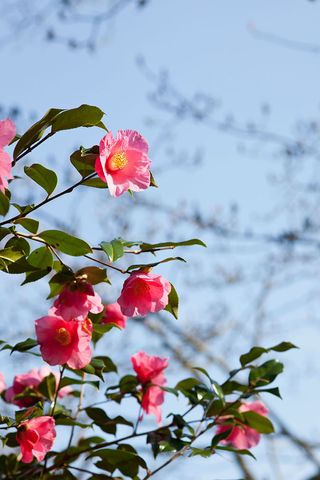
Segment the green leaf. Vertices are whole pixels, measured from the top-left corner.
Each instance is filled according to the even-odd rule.
[[[9,197],[5,194],[1,192],[0,193],[0,214],[1,216],[5,216],[8,212],[10,207],[10,197],[8,198]],[[6,193],[10,194],[7,189]]]
[[[84,186],[95,188],[105,189],[108,188],[107,183],[103,182],[100,178],[92,178],[84,181],[81,185]]]
[[[170,293],[168,297],[168,303],[164,310],[168,311],[170,313],[174,316],[175,319],[178,319],[178,315],[179,299],[177,292],[174,286],[170,283],[171,287],[171,289]]]
[[[22,225],[25,229],[34,234],[36,234],[38,230],[39,225],[39,221],[29,218],[21,218],[19,219],[18,219],[13,223]]]
[[[61,231],[57,230],[48,230],[37,235],[54,248],[59,250],[64,253],[73,256],[81,256],[92,252],[91,247],[83,240]]]
[[[274,381],[274,380],[279,374],[283,372],[284,366],[282,363],[276,360],[269,360],[260,366],[251,368],[249,376],[249,381],[250,385],[252,385],[256,387],[265,386]]]
[[[258,414],[257,412],[253,411],[248,411],[246,412],[242,412],[245,422],[248,426],[256,430],[260,433],[265,434],[269,434],[274,432],[274,428],[272,422],[266,417]]]
[[[121,393],[131,393],[135,392],[138,385],[138,380],[136,376],[132,375],[124,375],[126,376],[122,377],[119,384]]]
[[[75,277],[80,279],[82,278],[86,281],[92,285],[94,285],[98,284],[102,282],[108,282],[107,271],[105,268],[102,268],[94,266],[88,266],[90,267],[85,267],[79,270],[75,273]]]
[[[194,387],[200,384],[200,382],[198,379],[192,377],[188,378],[178,382],[174,388],[180,391],[191,391],[193,388]]]
[[[39,186],[40,185],[47,193],[49,197],[53,191],[54,191],[57,185],[57,181],[58,181],[56,173],[52,170],[48,169],[40,164],[34,164],[29,167],[25,166],[24,169],[26,175],[36,182]]]
[[[61,112],[58,116],[53,119],[52,124],[52,134],[59,131],[83,127],[101,126],[105,128],[100,120],[104,117],[104,112],[100,108],[93,106],[84,104],[78,107],[68,110]]]
[[[95,163],[96,159],[99,154],[99,146],[96,145],[90,149],[85,149],[82,147],[71,154],[70,161],[83,178],[92,173],[95,172]]]
[[[212,439],[211,443],[211,447],[216,447],[221,441],[226,439],[228,437],[232,430],[232,425],[230,425],[230,429],[223,432],[214,436]]]
[[[82,370],[90,374],[95,375],[101,379],[103,382],[104,380],[103,374],[113,372],[117,373],[117,368],[116,366],[109,357],[105,356],[99,356],[92,358],[91,362],[85,367]]]
[[[42,118],[28,129],[21,137],[17,143],[14,150],[13,157],[15,161],[19,155],[29,148],[35,143],[40,140],[45,130],[50,126],[52,121],[63,109],[59,109],[53,108],[48,111]]]
[[[30,247],[29,242],[25,239],[23,238],[13,237],[8,240],[9,241],[5,244],[5,248],[13,248],[14,250],[19,251],[25,255],[29,255],[30,251]]]
[[[209,448],[208,447],[204,449],[193,447],[191,447],[191,452],[189,456],[191,457],[194,456],[200,456],[204,458],[208,458],[209,457],[213,454],[215,453],[213,449]]]
[[[157,184],[155,179],[151,171],[150,174],[150,186],[153,187],[158,188],[158,184]]]
[[[50,292],[47,298],[48,299],[49,299],[59,294],[67,283],[73,282],[75,278],[73,271],[68,267],[64,265],[61,270],[52,277],[49,282]]]
[[[46,267],[48,268],[43,270],[39,269],[34,271],[28,272],[26,272],[25,280],[21,283],[21,286],[30,283],[37,281],[44,277],[50,273],[51,269],[50,267]]]
[[[52,401],[54,400],[57,386],[56,376],[52,373],[51,373],[43,379],[40,383],[37,388],[44,396],[46,398]]]
[[[121,444],[117,450],[109,449],[105,449],[96,451],[90,454],[87,458],[100,457],[101,461],[97,462],[96,465],[99,468],[112,472],[119,468],[121,473],[130,477],[130,478],[134,478],[138,475],[139,467],[141,467],[147,471],[147,466],[145,462],[142,458],[138,456],[134,449],[129,445]]]
[[[89,417],[94,421],[94,424],[98,425],[104,432],[109,433],[115,435],[117,431],[117,425],[133,426],[132,422],[128,421],[121,416],[118,416],[114,418],[109,418],[105,411],[99,408],[88,407],[85,411]]]
[[[283,352],[291,349],[298,348],[293,344],[290,342],[283,342],[281,343],[269,348],[265,348],[256,346],[252,347],[249,352],[240,356],[240,362],[243,367],[249,363],[250,363],[254,360],[255,360],[265,353],[269,353],[271,351]]]
[[[61,381],[60,384],[60,388],[71,385],[82,385],[86,384],[90,385],[96,389],[99,389],[100,382],[98,381],[84,380],[80,380],[76,378],[66,377],[64,376]]]
[[[5,248],[1,250],[0,251],[0,258],[7,260],[11,262],[15,262],[21,258],[24,257],[25,253],[20,250],[18,250],[13,247],[8,247],[10,248]]]
[[[100,245],[105,253],[108,255],[110,261],[113,262],[120,258],[124,255],[124,247],[123,243],[121,239],[115,239],[110,242],[101,242]]]
[[[141,250],[152,250],[158,248],[167,248],[165,247],[172,248],[172,249],[177,247],[186,246],[200,245],[201,246],[206,247],[206,245],[202,240],[198,239],[190,239],[190,240],[178,242],[164,242],[153,244],[145,243],[141,243],[140,246]]]
[[[15,351],[21,352],[25,352],[33,348],[38,345],[37,341],[33,339],[29,338],[28,338],[24,341],[20,342],[13,346],[6,344],[0,348],[3,350],[7,349],[11,350],[11,354],[12,353]]]
[[[273,395],[278,397],[278,398],[282,399],[280,392],[278,387],[274,387],[276,388],[258,389],[254,390],[254,393],[259,393],[264,392],[269,393]]]
[[[110,242],[101,242],[100,245],[103,250],[107,255],[110,260],[113,258],[113,250],[112,246]]]
[[[47,274],[52,269],[53,265],[53,261],[54,261],[52,253],[46,246],[35,249],[29,256],[27,260],[29,264],[33,266],[42,270],[47,270]]]
[[[255,459],[257,458],[248,450],[243,449],[239,450],[228,446],[216,446],[215,448],[216,450],[227,451],[235,453],[239,455],[247,455]]]
[[[4,239],[6,236],[11,234],[12,233],[10,229],[8,229],[10,228],[0,227],[0,240]]]
[[[161,264],[173,261],[181,261],[185,263],[186,263],[186,260],[181,257],[170,257],[154,263],[144,264],[135,264],[128,267],[127,270],[128,272],[132,270],[150,269],[160,264]]]

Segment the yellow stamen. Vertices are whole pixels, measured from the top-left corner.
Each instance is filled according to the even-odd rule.
[[[82,325],[82,331],[83,331],[88,334],[91,335],[92,331],[92,323],[90,319],[88,318],[87,317],[85,321]]]
[[[119,152],[115,154],[108,160],[108,168],[112,171],[120,170],[124,168],[128,163],[128,159],[125,153],[123,152]]]
[[[65,328],[62,327],[58,329],[57,328],[55,338],[61,345],[66,346],[70,344],[71,342],[71,335],[69,331]]]

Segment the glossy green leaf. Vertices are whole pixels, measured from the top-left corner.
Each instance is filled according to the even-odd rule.
[[[15,262],[21,258],[24,257],[25,253],[20,250],[16,249],[13,247],[10,247],[0,250],[0,258],[4,259],[11,262]]]
[[[88,179],[83,182],[82,181],[82,186],[86,186],[88,187],[104,189],[108,188],[107,183],[102,181],[100,178],[90,178],[92,179]]]
[[[121,239],[115,239],[110,242],[101,242],[100,245],[103,250],[108,256],[110,261],[113,262],[117,260],[123,256],[124,254],[124,247],[123,243]]]
[[[263,434],[269,434],[274,432],[274,428],[272,422],[266,417],[258,414],[257,412],[253,411],[248,411],[246,412],[242,412],[245,422],[248,426]]]
[[[274,381],[274,380],[279,374],[283,372],[284,366],[282,363],[276,360],[270,360],[259,366],[251,368],[249,378],[250,385],[257,387],[265,386]]]
[[[33,180],[44,189],[49,196],[54,191],[57,185],[57,181],[58,181],[56,173],[54,171],[47,168],[40,164],[34,164],[29,167],[25,166],[24,170],[27,176]]]
[[[95,146],[90,149],[85,149],[82,147],[71,154],[70,161],[83,178],[95,171],[95,162],[97,157],[99,153],[99,146]]]
[[[104,268],[93,266],[88,266],[90,267],[85,267],[79,270],[75,273],[75,277],[81,279],[83,279],[92,285],[94,285],[98,284],[102,282],[107,282],[108,280],[107,274],[107,270]]]
[[[152,268],[161,264],[173,261],[181,261],[185,263],[186,263],[186,260],[181,257],[169,257],[157,262],[145,264],[138,264],[130,265],[127,269],[128,272],[133,270],[137,270],[148,269]]]
[[[61,109],[52,108],[37,122],[30,127],[21,137],[17,143],[14,150],[13,157],[15,161],[19,155],[29,148],[35,143],[40,140],[44,132],[51,124],[52,120],[63,110]]]
[[[103,126],[101,121],[105,113],[99,108],[94,106],[84,104],[78,107],[69,110],[65,110],[52,120],[52,131],[53,133],[64,130],[73,129],[81,127]]]
[[[179,298],[176,290],[174,286],[171,283],[171,289],[170,293],[168,297],[168,303],[165,309],[167,311],[173,315],[175,319],[179,319],[178,318]]]
[[[50,245],[54,248],[66,254],[73,256],[81,256],[92,252],[91,247],[83,240],[61,231],[57,230],[48,230],[37,235],[44,240]]]
[[[10,207],[10,197],[5,194],[1,192],[0,193],[0,214],[1,216],[5,216],[8,212]],[[6,192],[9,196],[10,195],[7,190]]]
[[[51,373],[48,375],[42,380],[37,388],[45,397],[51,401],[53,401],[54,400],[57,386],[57,381],[55,375],[52,374],[54,373]]]
[[[160,248],[175,248],[185,246],[190,246],[199,245],[205,247],[207,247],[205,243],[199,239],[190,239],[190,240],[178,242],[164,242],[153,244],[145,243],[141,243],[140,248],[145,251],[146,250],[150,250]]]
[[[105,411],[100,408],[88,407],[86,410],[87,415],[93,420],[95,425],[97,425],[105,432],[110,434],[115,435],[117,431],[117,425],[133,426],[132,422],[128,421],[121,416],[118,416],[114,418],[110,418],[105,412]]]
[[[49,269],[48,271],[52,270],[53,265],[53,261],[54,261],[52,252],[46,247],[46,246],[35,249],[29,256],[27,260],[31,266],[41,269]]]
[[[39,221],[29,218],[22,218],[18,219],[13,223],[17,224],[22,225],[25,229],[34,234],[36,234],[38,230],[39,226]]]
[[[281,343],[269,348],[258,347],[256,346],[251,348],[249,352],[240,356],[240,362],[243,367],[249,363],[250,363],[258,358],[265,353],[268,353],[272,351],[283,352],[284,352],[291,349],[297,348],[299,348],[290,342],[283,342]]]
[[[256,458],[249,450],[241,449],[236,449],[232,447],[226,446],[219,446],[219,445],[214,448],[217,450],[226,451],[238,454],[239,455],[246,455],[256,459]]]
[[[51,269],[52,268],[48,267],[44,269],[38,269],[30,272],[26,272],[25,280],[21,283],[21,286],[25,285],[29,283],[32,283],[39,280],[44,277],[50,273]]]

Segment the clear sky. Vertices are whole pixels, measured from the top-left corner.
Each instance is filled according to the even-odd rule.
[[[262,129],[290,136],[296,121],[319,117],[319,55],[287,48],[258,38],[249,32],[248,25],[255,25],[258,30],[313,44],[320,44],[319,27],[320,3],[303,0],[223,0],[152,0],[143,10],[130,6],[107,26],[107,31],[99,38],[99,47],[94,53],[83,50],[71,50],[60,44],[43,42],[41,27],[16,33],[14,41],[0,46],[1,76],[1,104],[5,106],[19,105],[26,116],[32,112],[40,115],[52,106],[66,108],[85,103],[97,105],[106,112],[106,124],[110,129],[129,128],[140,130],[150,141],[155,171],[161,170],[159,177],[161,189],[148,192],[146,199],[176,205],[187,197],[188,205],[196,205],[207,213],[215,211],[227,212],[230,205],[236,202],[240,209],[241,230],[254,226],[255,231],[276,231],[280,225],[287,229],[299,227],[301,218],[293,209],[277,211],[277,216],[266,224],[260,220],[285,201],[284,188],[274,188],[267,179],[270,174],[281,175],[283,166],[279,158],[277,145],[248,141],[189,120],[172,123],[172,129],[167,128],[172,120],[171,114],[155,109],[149,97],[154,87],[137,66],[137,58],[143,57],[149,68],[156,73],[167,69],[171,81],[179,92],[189,98],[198,92],[213,96],[219,106],[211,119],[222,121],[231,114],[243,127],[255,120]],[[318,330],[308,323],[301,329],[300,319],[305,321],[309,314],[300,308],[293,313],[293,322],[281,327],[279,334],[276,329],[268,332],[268,341],[291,340],[303,347],[304,367],[297,366],[300,361],[292,360],[290,378],[294,379],[296,367],[302,375],[318,353]],[[305,428],[306,436],[314,429],[320,433],[308,412],[301,412],[301,402],[305,401],[309,412],[318,406],[316,400],[305,398],[303,391],[304,383],[299,379],[299,385],[282,381],[286,400],[276,408],[291,422],[298,422],[299,428]],[[101,134],[95,130],[84,130],[71,135],[62,134],[59,139],[45,145],[36,158],[50,162],[51,153],[62,163],[75,145],[97,143]],[[274,297],[269,308],[271,313],[299,296],[308,295],[310,286],[307,281]],[[182,161],[181,168],[167,168],[171,161],[168,151],[174,145],[175,152],[186,156],[201,152],[203,159],[202,165],[187,167]],[[246,291],[246,298],[231,296],[231,301],[237,300],[236,309],[244,312],[251,292]],[[67,32],[80,38],[86,27],[71,23]],[[268,117],[261,115],[261,106],[269,104],[272,112]],[[8,297],[3,308],[6,315],[13,315]],[[200,479],[215,480],[210,467]],[[32,288],[28,287],[28,302],[32,303]],[[238,147],[244,144],[249,149],[243,154]],[[95,192],[93,198],[101,204],[101,197]],[[162,127],[166,127],[164,137],[159,137]],[[287,461],[285,472],[293,472]],[[232,475],[231,466],[222,471]],[[0,18],[0,31],[6,27]],[[313,375],[307,385],[315,381]],[[319,306],[309,304],[312,310]],[[191,312],[197,309],[191,304]]]

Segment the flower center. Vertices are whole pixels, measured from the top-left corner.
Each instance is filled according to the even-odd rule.
[[[92,330],[92,323],[90,319],[89,318],[85,318],[87,319],[82,323],[82,331],[83,331],[89,335],[91,336]]]
[[[133,289],[135,294],[141,296],[139,295],[144,295],[148,293],[150,289],[148,284],[146,282],[142,281],[136,281],[134,285],[133,284]]]
[[[65,328],[62,327],[58,329],[57,328],[55,338],[61,345],[66,346],[70,344],[71,342],[71,335],[69,331]]]
[[[108,168],[112,171],[120,170],[124,168],[128,163],[128,159],[125,153],[123,152],[119,152],[115,154],[111,156],[111,157],[108,161]]]

